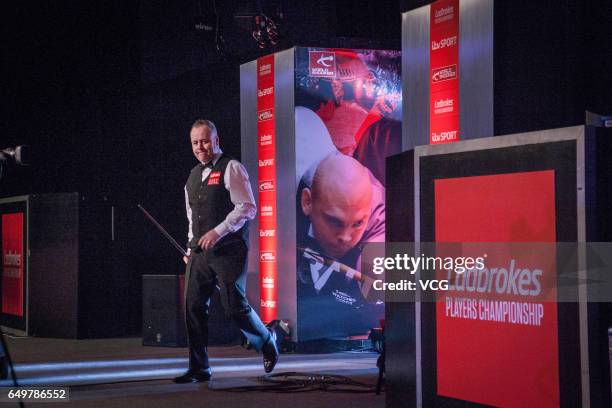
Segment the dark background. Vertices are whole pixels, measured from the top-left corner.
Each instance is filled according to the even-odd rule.
[[[2,75],[3,113],[0,128],[0,149],[24,143],[33,147],[34,157],[31,167],[10,167],[0,183],[0,197],[23,194],[76,191],[115,206],[120,222],[116,233],[125,247],[119,260],[128,274],[177,273],[183,269],[179,256],[134,208],[140,202],[182,243],[186,240],[187,222],[184,213],[183,184],[194,161],[188,141],[189,126],[196,118],[205,117],[217,122],[224,150],[240,158],[239,64],[294,45],[310,46],[400,49],[401,13],[431,1],[397,0],[363,1],[235,1],[212,0],[56,1],[2,2]],[[571,0],[551,1],[495,1],[495,134],[502,134],[573,125],[584,123],[584,110],[612,114],[611,80],[612,72],[612,2]],[[279,24],[281,39],[277,47],[260,50],[251,36],[251,14],[262,10]],[[218,19],[223,42],[218,44],[193,30],[193,17],[199,14]]]

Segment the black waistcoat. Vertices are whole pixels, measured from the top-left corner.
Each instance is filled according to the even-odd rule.
[[[208,177],[202,183],[202,173],[203,167],[200,163],[192,169],[186,184],[189,205],[192,211],[192,229],[193,237],[189,245],[192,249],[197,247],[197,242],[201,236],[221,223],[234,208],[234,204],[231,202],[230,193],[225,187],[224,178],[225,172],[232,157],[223,154],[212,168]],[[248,241],[248,221],[244,226],[235,232],[225,235],[216,245],[221,245],[242,239],[246,245]]]

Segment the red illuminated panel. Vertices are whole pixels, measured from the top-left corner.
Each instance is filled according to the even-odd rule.
[[[23,317],[23,296],[24,274],[23,227],[23,213],[2,214],[2,313]]]
[[[263,321],[267,323],[277,318],[277,262],[276,251],[277,247],[276,234],[277,229],[276,220],[276,169],[275,146],[275,119],[274,96],[274,55],[269,55],[257,59],[257,109],[258,171],[259,219],[259,246],[260,250],[259,259],[260,281],[260,315]]]
[[[490,288],[478,295],[463,288],[453,288],[436,304],[437,352],[437,393],[441,396],[496,406],[513,407],[555,407],[559,405],[559,373],[554,254],[537,252],[521,251],[517,253],[491,253],[485,262],[489,271],[495,269],[500,276]],[[554,170],[435,180],[435,230],[437,242],[552,242],[556,241]],[[505,290],[513,277],[524,276],[527,291],[522,295]],[[538,295],[540,288],[554,288],[547,292],[545,302]]]
[[[436,144],[454,142],[459,140],[459,62],[458,56],[459,42],[459,0],[440,0],[431,4],[430,21],[430,144]]]

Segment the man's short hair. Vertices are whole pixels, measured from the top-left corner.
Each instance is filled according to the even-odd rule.
[[[211,136],[216,136],[218,135],[216,126],[215,125],[212,121],[205,119],[197,119],[193,124],[191,128],[192,129],[204,126],[211,130]]]

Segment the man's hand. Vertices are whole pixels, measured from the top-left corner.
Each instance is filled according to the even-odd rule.
[[[207,250],[213,247],[220,237],[218,233],[213,229],[204,234],[200,239],[199,238],[198,244],[203,250]]]
[[[187,264],[189,260],[188,256],[184,256],[183,259],[184,263]]]

